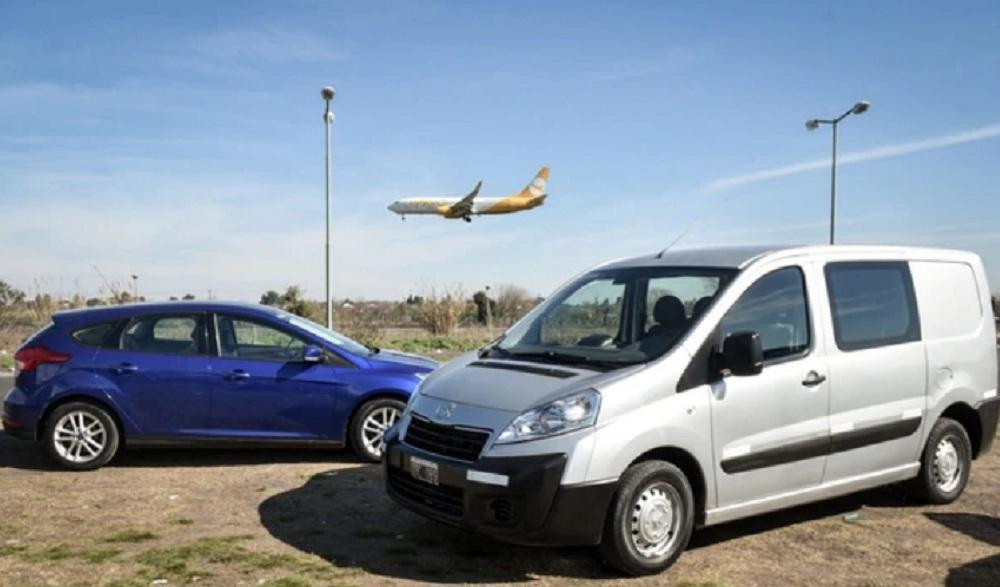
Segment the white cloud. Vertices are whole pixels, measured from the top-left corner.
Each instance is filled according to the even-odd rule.
[[[895,157],[988,139],[1000,137],[1000,123],[976,129],[915,141],[886,145],[870,149],[845,153],[838,157],[838,165],[843,165]],[[767,180],[789,176],[819,169],[830,169],[831,158],[815,159],[741,175],[715,180],[702,187],[703,192],[717,192],[735,187]]]

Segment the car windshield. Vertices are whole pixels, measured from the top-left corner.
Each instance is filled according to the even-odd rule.
[[[573,365],[605,370],[647,362],[665,354],[679,342],[737,272],[731,269],[672,267],[633,267],[597,270],[584,275],[563,288],[512,328],[487,351],[488,356]]]
[[[359,343],[336,331],[329,329],[310,320],[302,318],[293,314],[281,311],[276,312],[277,317],[329,343],[334,345],[339,348],[356,355],[366,356],[370,354],[368,347]]]

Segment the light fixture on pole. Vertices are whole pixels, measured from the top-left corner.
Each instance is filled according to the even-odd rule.
[[[810,131],[815,130],[822,124],[828,124],[832,126],[832,149],[831,182],[830,225],[829,243],[834,245],[835,237],[836,193],[836,174],[837,152],[838,126],[843,119],[852,114],[859,115],[867,111],[870,107],[870,102],[866,101],[859,101],[850,109],[838,117],[833,119],[810,119],[805,123],[806,129]]]
[[[331,277],[332,269],[331,226],[331,182],[332,178],[331,165],[331,128],[335,118],[334,114],[330,108],[330,104],[335,95],[335,89],[331,86],[327,86],[322,89],[321,94],[326,104],[326,109],[324,114],[325,136],[325,224],[325,289],[326,311],[326,327],[333,329],[333,314]]]

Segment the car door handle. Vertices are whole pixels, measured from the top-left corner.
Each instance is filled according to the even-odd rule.
[[[816,371],[810,371],[802,382],[802,385],[808,387],[813,387],[821,384],[826,381],[826,376],[820,374]]]
[[[139,368],[135,365],[130,363],[122,363],[119,365],[111,367],[112,371],[117,374],[124,374],[136,372]]]
[[[240,369],[236,369],[226,374],[225,377],[228,380],[232,381],[245,380],[249,378],[250,374],[245,371]]]

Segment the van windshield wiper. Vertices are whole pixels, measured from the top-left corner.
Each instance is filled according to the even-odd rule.
[[[500,356],[505,357],[510,356],[511,352],[498,346],[506,337],[506,332],[480,349],[478,355],[480,359],[489,357],[494,353]]]

